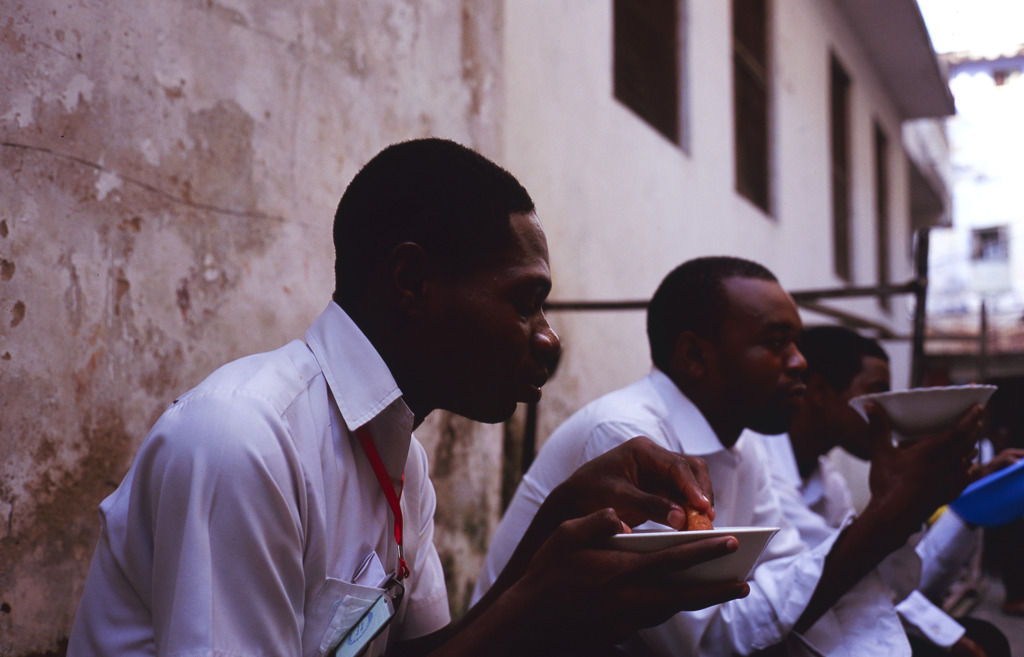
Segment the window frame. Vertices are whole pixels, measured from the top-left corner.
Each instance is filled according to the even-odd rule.
[[[737,192],[769,216],[773,215],[773,143],[771,131],[772,119],[772,0],[731,0],[731,33],[734,155],[734,187]],[[756,6],[758,13],[746,11]]]
[[[876,217],[876,272],[878,284],[883,286],[891,283],[891,252],[889,248],[889,234],[891,225],[890,196],[889,138],[880,124],[875,120],[874,125],[875,207]],[[891,295],[879,295],[879,304],[886,312],[891,310]]]
[[[849,282],[853,279],[852,265],[853,261],[851,228],[852,220],[852,176],[850,102],[852,80],[834,52],[830,55],[829,74],[829,115],[831,198],[832,202],[833,256],[834,273],[842,280]]]
[[[615,98],[665,138],[685,149],[688,136],[686,127],[684,82],[686,6],[684,0],[612,0],[612,91]]]

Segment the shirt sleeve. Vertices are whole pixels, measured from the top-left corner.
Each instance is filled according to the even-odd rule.
[[[303,557],[304,549],[304,490],[300,467],[277,415],[261,402],[235,395],[191,395],[172,406],[156,425],[137,456],[125,532],[125,564],[133,582],[151,581],[151,589],[139,592],[151,609],[156,652],[160,655],[213,654],[250,655],[300,655],[304,592]]]
[[[916,552],[921,557],[922,569],[919,589],[929,600],[938,600],[945,591],[954,584],[978,548],[978,530],[969,526],[953,511],[947,508],[925,534],[916,547]]]
[[[896,609],[902,619],[935,645],[948,649],[963,637],[965,633],[965,629],[951,617],[933,604],[918,591],[914,591],[904,600],[897,605]]]

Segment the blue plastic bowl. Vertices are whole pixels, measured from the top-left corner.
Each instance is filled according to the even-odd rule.
[[[990,527],[1000,526],[1024,516],[1024,459],[1014,464],[991,474],[967,486],[962,493],[950,506],[965,521],[979,526]]]

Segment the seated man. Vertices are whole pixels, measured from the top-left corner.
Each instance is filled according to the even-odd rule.
[[[871,503],[863,513],[810,549],[789,522],[772,488],[766,454],[759,440],[740,438],[746,428],[772,433],[785,430],[804,393],[804,360],[796,344],[802,324],[795,304],[770,272],[756,263],[731,257],[706,257],[685,262],[666,277],[651,300],[646,321],[654,369],[643,379],[590,403],[560,426],[543,446],[520,485],[496,533],[476,591],[485,592],[505,566],[509,553],[549,494],[580,464],[641,433],[669,450],[704,457],[715,489],[716,526],[774,526],[782,528],[766,549],[763,562],[755,569],[748,598],[689,613],[679,613],[658,627],[639,632],[623,646],[630,654],[685,655],[750,654],[776,645],[781,652],[799,654],[814,650],[814,639],[801,634],[810,627],[821,628],[816,638],[828,654],[861,655],[907,655],[910,650],[897,617],[865,606],[874,591],[858,592],[855,602],[835,610],[830,608],[887,554],[902,544],[934,508],[954,498],[968,481],[966,460],[972,452],[980,409],[972,409],[953,431],[921,441],[916,452],[883,464],[876,477]],[[889,645],[879,644],[878,632],[892,638]]]
[[[546,242],[529,195],[509,173],[470,150],[445,140],[427,139],[393,145],[371,160],[348,185],[335,215],[336,283],[334,297],[304,336],[277,350],[230,362],[173,403],[153,427],[120,487],[100,505],[101,533],[69,642],[69,655],[321,656],[342,645],[344,655],[542,655],[576,647],[592,653],[638,627],[658,622],[676,611],[729,600],[747,593],[745,582],[687,588],[665,586],[662,569],[692,565],[736,549],[735,539],[714,539],[689,548],[642,555],[599,548],[625,525],[653,519],[681,527],[685,502],[711,512],[707,474],[701,465],[638,439],[583,466],[545,503],[501,585],[451,627],[443,572],[433,541],[435,499],[425,452],[411,432],[435,409],[446,409],[483,422],[502,422],[520,402],[536,401],[560,344],[541,310],[551,285]]]
[[[854,508],[846,481],[827,456],[835,446],[861,459],[870,460],[875,449],[890,451],[898,448],[885,444],[876,449],[867,424],[847,402],[860,395],[889,391],[890,387],[889,357],[879,344],[848,329],[836,326],[824,326],[804,330],[800,344],[807,363],[807,391],[804,402],[793,418],[788,434],[762,437],[773,462],[776,488],[785,509],[807,543],[813,545],[828,536]],[[959,570],[977,547],[976,532],[949,509],[915,547],[905,546],[880,565],[880,575],[892,589],[897,611],[907,626],[915,656],[939,654],[1009,656],[1007,641],[994,626],[976,619],[962,619],[962,624],[951,618],[924,595],[950,579],[948,571]],[[1008,463],[1001,460],[988,462],[982,475]],[[814,516],[802,512],[804,508],[814,511]]]
[[[986,528],[984,532],[985,553],[985,564],[997,574],[1002,581],[1004,592],[1002,612],[1008,615],[1024,617],[1024,561],[1020,557],[1024,550],[1024,518],[1019,518],[1003,526]],[[987,404],[988,434],[997,459],[1009,454],[1014,461],[1024,457],[1024,407],[1021,403],[1023,389],[1020,383],[1003,380]]]

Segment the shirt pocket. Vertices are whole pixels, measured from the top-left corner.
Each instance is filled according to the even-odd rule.
[[[365,586],[333,578],[327,578],[317,595],[310,610],[305,614],[302,638],[302,657],[322,657],[335,647],[340,639],[357,623],[380,596],[385,593],[383,588]],[[374,640],[364,654],[373,656],[375,644],[383,647],[386,643],[387,627],[383,633]]]

